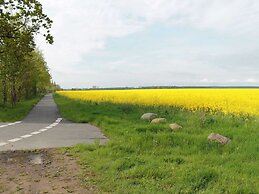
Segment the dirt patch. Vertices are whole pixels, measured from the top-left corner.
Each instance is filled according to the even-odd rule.
[[[48,150],[25,151],[0,152],[0,193],[42,194],[52,193],[59,194],[70,193],[87,194],[92,193],[96,193],[97,189],[93,186],[87,186],[82,183],[80,176],[81,170],[75,159],[70,156],[62,154],[59,150],[47,149]],[[92,176],[90,172],[88,176]]]

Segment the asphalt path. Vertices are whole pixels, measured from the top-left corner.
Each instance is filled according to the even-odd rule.
[[[87,124],[81,124],[73,123],[69,121],[64,119],[60,116],[58,108],[55,103],[51,94],[44,97],[31,111],[28,115],[23,121],[19,121],[12,123],[0,123],[0,151],[15,150],[26,150],[35,149],[52,148],[73,146],[74,145],[84,143],[89,144],[98,141],[102,144],[107,142],[107,138],[101,133],[100,129],[94,126]]]

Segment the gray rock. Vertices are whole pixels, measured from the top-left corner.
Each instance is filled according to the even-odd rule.
[[[152,120],[151,123],[165,123],[166,121],[166,119],[164,118],[156,118]]]
[[[177,124],[178,123],[172,123],[174,124],[170,124],[169,126],[172,130],[176,130],[184,128],[182,126]]]
[[[231,142],[231,139],[228,138],[224,136],[219,134],[211,133],[208,137],[209,140],[219,142],[217,143],[223,144],[227,144]]]
[[[145,120],[149,120],[150,121],[156,118],[157,118],[158,115],[154,113],[146,113],[142,115],[141,118],[141,119]]]

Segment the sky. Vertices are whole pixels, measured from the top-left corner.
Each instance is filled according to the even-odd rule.
[[[42,37],[37,37],[37,42],[45,57],[54,81],[64,88],[86,88],[94,86],[105,87],[174,86],[259,86],[259,0],[147,0],[40,0],[46,13],[53,21],[52,33],[56,42],[52,45],[46,44]]]

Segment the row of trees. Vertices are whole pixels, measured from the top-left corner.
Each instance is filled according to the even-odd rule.
[[[13,105],[15,105],[23,98],[28,98],[47,91],[52,85],[51,80],[51,76],[48,70],[47,65],[41,52],[36,49],[35,36],[40,33],[45,37],[47,43],[52,44],[53,40],[50,30],[52,23],[51,19],[46,15],[43,12],[42,6],[40,2],[36,0],[0,0],[0,84],[1,98],[3,105],[9,102]]]

